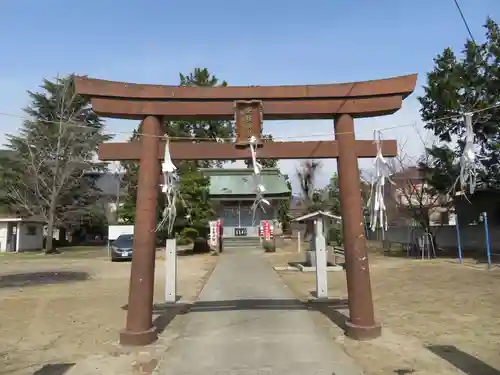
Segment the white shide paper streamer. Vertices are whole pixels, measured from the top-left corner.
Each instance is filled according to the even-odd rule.
[[[265,214],[265,205],[270,206],[270,202],[264,198],[266,190],[262,180],[261,172],[263,167],[257,160],[256,150],[257,146],[257,138],[253,135],[249,140],[250,149],[252,161],[254,184],[255,182],[255,189],[256,195],[252,208],[253,216],[252,223],[255,227],[255,222],[256,210],[260,207]]]
[[[384,191],[386,182],[393,183],[390,179],[391,171],[389,164],[383,156],[382,152],[381,137],[381,132],[379,131],[374,133],[375,142],[377,146],[377,154],[374,161],[375,173],[372,179],[370,195],[368,202],[368,206],[370,210],[370,218],[371,230],[375,231],[377,227],[378,223],[383,231],[387,231],[387,217],[386,208],[384,200]]]

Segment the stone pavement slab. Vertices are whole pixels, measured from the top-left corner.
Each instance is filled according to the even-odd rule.
[[[198,301],[187,315],[179,336],[162,358],[155,373],[159,375],[228,375],[232,374],[273,375],[358,375],[363,373],[334,341],[314,323],[312,314],[317,312],[309,311],[292,294],[259,251],[251,249],[235,249],[228,253],[221,254],[218,264],[199,296]]]

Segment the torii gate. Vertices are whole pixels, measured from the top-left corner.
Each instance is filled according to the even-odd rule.
[[[139,161],[140,165],[136,209],[136,219],[126,327],[120,334],[120,343],[127,345],[146,345],[156,340],[157,334],[152,323],[155,259],[155,235],[157,202],[161,175],[160,162],[163,157],[164,143],[161,139],[163,120],[198,119],[236,119],[236,144],[212,143],[173,142],[169,147],[173,160],[240,160],[249,158],[249,138],[254,135],[260,142],[258,158],[287,159],[337,158],[348,292],[349,319],[346,332],[348,336],[359,340],[377,337],[381,334],[381,326],[375,321],[362,212],[358,158],[374,158],[378,150],[373,140],[355,140],[354,118],[372,117],[392,114],[401,108],[402,100],[412,93],[416,84],[417,74],[378,80],[338,84],[292,86],[208,87],[186,87],[123,83],[80,77],[75,77],[76,93],[90,97],[93,109],[98,114],[106,117],[142,120],[142,133],[147,135],[134,142],[101,144],[98,157],[103,161]],[[288,119],[334,119],[335,140],[300,142],[261,142],[262,120],[284,120]],[[383,156],[397,156],[396,140],[382,141]]]

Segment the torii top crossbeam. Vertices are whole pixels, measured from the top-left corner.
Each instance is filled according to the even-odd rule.
[[[403,99],[412,93],[416,84],[417,74],[377,80],[337,84],[274,86],[262,86],[190,87],[138,84],[108,81],[83,77],[75,77],[77,93],[91,97],[94,111],[100,115],[113,118],[142,119],[145,115],[166,116],[170,119],[234,119],[233,101],[254,100],[262,101],[264,120],[287,119],[331,119],[333,114],[347,113],[354,117],[367,117],[391,114],[400,109]]]

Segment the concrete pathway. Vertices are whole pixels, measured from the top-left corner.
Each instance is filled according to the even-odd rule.
[[[187,316],[180,336],[166,353],[157,370],[157,374],[166,375],[229,375],[238,374],[261,375],[358,375],[362,373],[336,343],[313,322],[312,312],[306,310],[294,297],[259,251],[248,249],[235,249],[221,255],[218,264],[200,295],[197,303]]]

